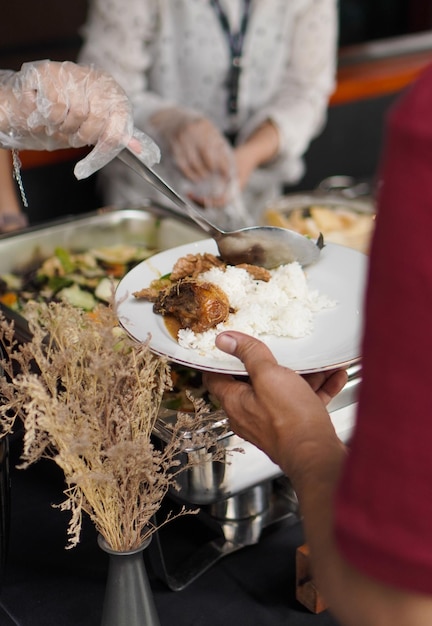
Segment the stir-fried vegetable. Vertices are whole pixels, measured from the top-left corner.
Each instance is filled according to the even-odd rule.
[[[60,247],[56,249],[54,255],[21,274],[0,274],[0,302],[17,311],[21,310],[24,303],[30,300],[47,301],[64,299],[76,307],[92,312],[99,302],[110,302],[116,285],[123,276],[135,265],[155,252],[136,246],[118,245],[74,253]],[[171,390],[164,393],[162,405],[165,409],[177,411],[194,412],[194,406],[187,392],[192,391],[194,397],[202,397],[217,409],[217,405],[203,386],[201,372],[172,363],[171,370],[173,385]],[[169,281],[169,275],[160,278],[161,286]]]
[[[156,251],[138,246],[126,245],[109,246],[80,252],[73,252],[61,247],[57,248],[52,256],[30,269],[19,274],[0,274],[0,302],[18,312],[28,300],[48,301],[65,299],[77,307],[91,311],[99,301],[109,302],[115,288],[119,281],[134,265],[148,257]]]

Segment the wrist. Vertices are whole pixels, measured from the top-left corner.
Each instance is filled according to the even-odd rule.
[[[17,229],[25,228],[28,224],[28,218],[23,212],[15,210],[8,211],[4,211],[0,212],[0,232],[6,232],[11,231]]]
[[[280,146],[279,133],[277,128],[271,121],[267,121],[261,126],[241,144],[235,148],[235,155],[238,175],[241,186],[244,186],[253,172],[260,167],[263,166],[277,158]]]
[[[253,172],[258,166],[255,157],[254,151],[246,144],[243,144],[234,149],[234,156],[238,181],[241,189],[244,188]]]
[[[334,465],[339,466],[341,461],[346,455],[346,447],[337,436],[330,418],[327,424],[315,425],[313,435],[303,432],[297,437],[291,432],[288,436],[290,442],[280,448],[284,451],[283,469],[298,490],[311,479],[312,481],[331,472]]]

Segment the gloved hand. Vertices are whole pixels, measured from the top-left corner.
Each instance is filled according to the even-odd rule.
[[[84,179],[110,162],[127,144],[150,166],[160,159],[159,149],[150,138],[133,128],[132,107],[125,92],[110,75],[102,71],[68,62],[39,61],[24,64],[19,72],[0,71],[0,144],[3,148],[42,150],[53,150],[68,147],[94,146],[93,150],[83,159],[76,164],[74,171],[77,178]]]
[[[173,107],[165,109],[153,115],[150,121],[151,133],[161,147],[164,154],[168,154],[182,174],[190,180],[196,183],[211,178],[217,178],[228,183],[233,174],[233,160],[232,151],[224,136],[211,121],[199,114]]]

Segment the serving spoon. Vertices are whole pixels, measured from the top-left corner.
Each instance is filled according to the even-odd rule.
[[[117,155],[118,158],[174,203],[181,211],[169,206],[164,207],[164,211],[176,217],[184,218],[186,216],[194,222],[211,237],[215,240],[221,257],[226,263],[233,265],[244,263],[261,266],[270,269],[278,266],[296,261],[303,266],[316,262],[324,244],[322,234],[316,242],[294,231],[283,228],[268,226],[255,226],[242,228],[234,231],[223,231],[208,220],[196,209],[176,192],[153,170],[142,162],[135,153],[126,148]]]

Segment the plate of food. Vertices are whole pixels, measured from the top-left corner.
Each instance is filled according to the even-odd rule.
[[[247,375],[243,365],[236,357],[223,353],[215,347],[215,337],[223,330],[234,329],[255,336],[267,344],[280,364],[293,369],[302,374],[348,366],[360,359],[363,299],[367,260],[363,253],[337,244],[326,244],[317,263],[304,269],[296,262],[270,270],[253,266],[228,266],[220,260],[216,244],[212,238],[182,245],[156,254],[134,267],[120,282],[116,289],[115,304],[120,325],[137,341],[148,341],[153,352],[174,362],[201,370],[240,375]]]

